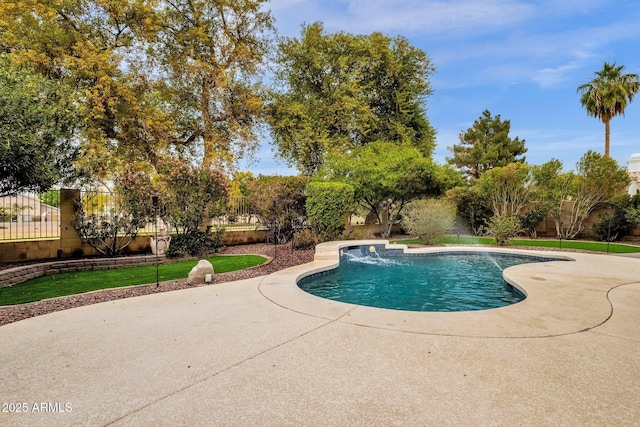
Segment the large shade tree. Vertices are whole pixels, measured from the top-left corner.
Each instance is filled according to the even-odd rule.
[[[605,125],[605,156],[609,156],[610,150],[610,122],[612,118],[618,115],[624,115],[627,105],[632,101],[634,96],[640,89],[640,82],[638,74],[621,74],[625,66],[618,66],[605,62],[602,70],[596,72],[596,77],[587,83],[579,86],[577,90],[581,94],[580,101],[582,105],[586,110],[588,115],[592,116],[601,120]]]
[[[40,74],[73,88],[79,116],[83,121],[82,146],[82,166],[89,174],[106,181],[124,162],[117,159],[152,159],[167,140],[166,127],[171,121],[162,115],[152,97],[154,91],[137,70],[133,52],[140,49],[145,39],[153,36],[153,13],[148,2],[141,0],[103,2],[90,0],[71,0],[55,2],[30,0],[0,3],[0,44],[12,61],[30,65]]]
[[[161,3],[159,36],[154,46],[172,96],[172,101],[193,120],[189,123],[195,138],[203,144],[202,164],[205,168],[233,165],[238,158],[252,152],[258,145],[257,123],[263,105],[258,78],[261,66],[270,46],[270,34],[273,30],[273,19],[268,9],[263,8],[267,0],[170,0]]]
[[[513,139],[509,137],[510,127],[510,121],[501,119],[500,115],[492,117],[490,111],[485,110],[482,114],[466,132],[460,134],[460,143],[448,149],[453,152],[453,157],[447,159],[448,162],[458,168],[469,177],[477,179],[486,171],[496,167],[502,167],[515,162],[521,163],[525,161],[525,157],[519,157],[526,153],[525,140],[521,140],[517,137]]]
[[[177,154],[199,156],[205,166],[231,163],[257,145],[255,130],[256,117],[261,108],[256,76],[269,42],[268,35],[271,28],[271,15],[263,6],[267,0],[213,1],[181,1],[150,2],[146,0],[66,0],[60,1],[21,0],[0,2],[0,47],[14,62],[30,64],[39,73],[73,88],[83,123],[81,165],[90,176],[99,178],[104,184],[132,160],[157,166],[161,159]]]
[[[426,156],[431,156],[435,141],[435,133],[426,116],[425,99],[432,91],[429,79],[435,68],[424,51],[414,47],[403,37],[390,38],[378,33],[367,35],[356,35],[345,33],[326,34],[320,22],[303,27],[301,38],[286,38],[279,44],[274,83],[275,88],[268,109],[271,132],[279,156],[306,174],[311,175],[320,169],[330,153],[345,153],[372,142],[380,140],[413,146]]]

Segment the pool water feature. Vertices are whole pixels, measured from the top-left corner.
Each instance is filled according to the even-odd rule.
[[[503,270],[511,266],[526,263],[548,261],[548,258],[500,253],[460,252],[448,252],[412,255],[381,256],[373,246],[368,248],[351,248],[342,252],[339,266],[332,270],[305,277],[298,282],[299,287],[310,294],[337,301],[360,305],[400,310],[441,312],[482,310],[501,307],[523,301],[525,295],[507,283],[502,276]]]

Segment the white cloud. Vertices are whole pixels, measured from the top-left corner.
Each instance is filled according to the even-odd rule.
[[[493,31],[497,28],[509,27],[528,18],[536,9],[525,2],[510,0],[489,0],[480,2],[475,0],[439,1],[363,0],[350,0],[343,14],[325,20],[328,26],[353,32],[366,32],[379,31],[387,33],[418,32],[423,34],[462,33],[466,34]]]
[[[524,21],[536,14],[536,7],[527,2],[516,0],[455,0],[451,1],[397,0],[348,0],[328,1],[306,0],[273,0],[268,4],[274,15],[278,18],[277,25],[282,35],[291,36],[297,35],[300,23],[322,21],[329,31],[345,31],[355,33],[370,33],[376,31],[392,34],[419,33],[423,35],[433,35],[455,37],[491,32],[501,28],[507,28]]]
[[[532,27],[506,33],[501,37],[472,38],[446,44],[446,49],[434,44],[435,51],[429,52],[437,68],[443,72],[438,75],[440,85],[448,88],[470,86],[481,84],[514,84],[534,81],[541,88],[558,87],[575,84],[577,79],[590,77],[594,66],[601,66],[603,60],[614,61],[621,61],[620,56],[614,57],[610,46],[636,39],[640,33],[640,20],[631,21],[619,21],[601,26],[589,26],[552,31],[538,30]],[[630,68],[635,66],[625,62]]]
[[[532,79],[541,87],[553,87],[570,80],[570,78],[567,74],[574,70],[582,68],[582,64],[574,62],[560,66],[553,68],[545,68],[537,71]]]

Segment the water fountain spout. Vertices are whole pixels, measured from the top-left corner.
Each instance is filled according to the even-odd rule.
[[[504,270],[495,259],[495,258],[490,255],[492,254],[486,253],[485,252],[485,256],[501,271],[505,271]]]
[[[369,250],[370,256],[375,258],[380,259],[381,258],[379,254],[377,252],[375,246],[373,246],[373,245],[369,247]]]

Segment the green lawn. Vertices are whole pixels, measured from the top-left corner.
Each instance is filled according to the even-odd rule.
[[[472,244],[495,245],[495,239],[488,237],[466,236],[445,236],[437,240],[437,244],[463,244],[467,245]],[[563,249],[574,249],[598,252],[607,252],[607,243],[601,242],[567,240],[562,240],[561,244]],[[527,246],[531,247],[552,248],[560,248],[560,240],[540,239],[514,239],[509,242],[509,247]],[[609,252],[614,253],[633,253],[640,252],[640,246],[629,245],[614,243],[609,243]],[[393,243],[408,244],[420,244],[420,239],[403,240],[393,241]]]
[[[134,267],[104,270],[66,273],[44,276],[10,287],[0,288],[0,306],[26,303],[56,297],[81,293],[104,289],[138,285],[156,283],[156,265]],[[221,273],[243,269],[264,263],[266,258],[255,255],[223,256],[219,255],[208,258],[214,268],[215,273]],[[197,264],[198,260],[193,260],[158,265],[159,281],[165,281],[186,278],[191,269]]]

